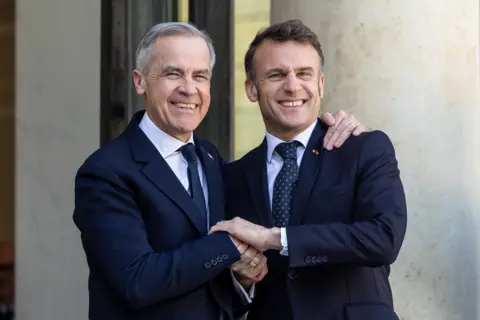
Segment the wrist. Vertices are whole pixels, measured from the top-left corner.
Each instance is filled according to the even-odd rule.
[[[267,249],[281,250],[282,249],[281,238],[281,232],[280,228],[276,227],[273,228],[269,229],[268,228],[267,242],[267,246],[266,244]]]
[[[254,283],[254,281],[250,279],[246,278],[242,279],[239,279],[238,281],[240,284],[245,290],[249,290],[252,286]]]
[[[233,271],[234,276],[235,278],[242,287],[247,290],[253,285],[255,281],[247,277],[241,275],[240,273]]]

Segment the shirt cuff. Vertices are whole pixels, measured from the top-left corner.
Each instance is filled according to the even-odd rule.
[[[243,298],[242,300],[244,304],[249,304],[251,303],[254,296],[255,288],[255,283],[250,287],[249,292],[248,294],[245,289],[245,288],[239,283],[234,274],[232,270],[230,268],[230,271],[234,286],[237,293]]]
[[[280,252],[280,255],[287,256],[288,256],[288,242],[287,237],[286,228],[282,228],[280,229],[281,233],[281,244],[283,248],[282,249]]]

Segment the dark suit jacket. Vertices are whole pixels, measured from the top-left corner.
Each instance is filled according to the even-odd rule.
[[[207,227],[192,199],[154,146],[138,126],[144,112],[138,112],[122,135],[91,155],[78,171],[75,182],[75,201],[74,220],[79,229],[90,269],[89,286],[90,308],[90,319],[106,320],[139,319],[207,319],[218,320],[219,309],[223,309],[232,318],[232,297],[233,287],[228,268],[231,264],[239,259],[239,252],[226,233],[218,233],[207,236]],[[194,139],[208,180],[211,225],[224,218],[224,193],[220,167],[223,162],[214,146],[206,141]]]
[[[267,251],[269,272],[262,282],[257,284],[256,295],[248,319],[311,319],[386,320],[397,319],[393,307],[391,290],[388,279],[389,265],[395,261],[404,238],[407,218],[405,198],[393,147],[389,139],[384,133],[377,131],[349,138],[341,148],[329,152],[322,148],[325,129],[319,122],[310,139],[300,166],[299,180],[294,194],[292,219],[287,231],[289,257],[280,256],[278,251]],[[266,141],[238,161],[224,166],[224,179],[227,197],[227,215],[231,218],[238,216],[267,227],[273,227],[267,188],[266,161]]]

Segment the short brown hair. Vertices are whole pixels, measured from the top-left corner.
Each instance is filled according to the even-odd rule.
[[[306,44],[311,44],[319,54],[320,60],[321,70],[323,70],[324,62],[324,57],[320,43],[316,34],[301,21],[297,19],[295,20],[290,20],[274,24],[266,28],[259,31],[251,43],[246,53],[244,61],[245,69],[247,75],[247,79],[252,80],[255,78],[253,70],[253,61],[255,53],[258,47],[263,41],[268,39],[273,41],[280,42],[293,41]]]

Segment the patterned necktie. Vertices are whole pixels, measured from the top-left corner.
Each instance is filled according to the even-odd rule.
[[[181,152],[188,164],[188,176],[190,193],[194,201],[202,214],[202,218],[206,221],[207,217],[206,208],[206,204],[203,191],[200,180],[198,169],[197,155],[195,147],[193,143],[189,143],[180,148]]]
[[[297,147],[300,146],[300,142],[295,141],[290,143],[282,143],[276,146],[275,150],[283,159],[284,162],[281,170],[275,180],[273,189],[272,206],[272,213],[276,227],[285,227],[289,225],[291,214],[291,207],[293,195],[293,190],[298,179],[298,174],[299,170],[297,162]]]

